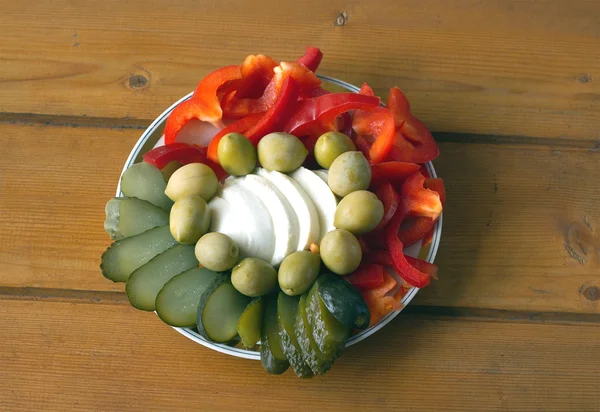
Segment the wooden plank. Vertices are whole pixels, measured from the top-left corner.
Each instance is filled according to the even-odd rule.
[[[49,411],[78,410],[128,411],[235,410],[276,411],[297,409],[327,411],[351,410],[355,411],[400,409],[404,411],[462,411],[466,410],[505,411],[595,411],[599,408],[600,375],[600,327],[596,325],[554,325],[501,322],[478,322],[405,316],[396,320],[374,336],[348,350],[325,377],[302,381],[289,372],[280,376],[271,376],[262,370],[259,362],[239,359],[214,352],[190,341],[161,323],[155,315],[136,311],[126,306],[6,301],[0,305],[0,326],[4,338],[0,350],[0,409],[10,411],[39,410]]]
[[[279,59],[295,59],[308,44],[320,46],[326,52],[321,72],[355,83],[370,82],[379,94],[397,83],[407,92],[416,113],[435,131],[445,131],[597,140],[600,127],[600,83],[595,78],[600,71],[597,52],[600,48],[600,11],[595,0],[573,2],[566,0],[529,2],[517,1],[488,2],[428,0],[353,2],[308,0],[298,3],[263,1],[254,2],[227,0],[214,3],[162,0],[151,5],[139,0],[124,2],[113,0],[91,3],[77,0],[61,7],[46,1],[31,10],[26,3],[0,0],[0,81],[2,88],[0,103],[3,112],[126,118],[153,119],[176,99],[192,90],[202,76],[216,67],[241,61],[246,54],[262,52]]]
[[[416,304],[531,311],[598,313],[600,308],[598,275],[600,260],[598,249],[600,185],[590,177],[600,175],[600,152],[564,146],[557,150],[541,145],[487,144],[441,142],[441,155],[435,166],[447,185],[449,200],[445,210],[442,242],[436,262],[441,268],[440,279],[418,295]],[[98,268],[100,255],[110,242],[103,229],[104,205],[114,192],[120,171],[130,149],[140,134],[139,130],[2,125],[0,129],[0,144],[3,150],[0,174],[0,294],[17,294],[24,298],[74,295],[59,290],[123,291],[123,286],[104,280]],[[27,292],[24,288],[57,288],[54,292]],[[122,297],[108,294],[97,299],[121,301]]]

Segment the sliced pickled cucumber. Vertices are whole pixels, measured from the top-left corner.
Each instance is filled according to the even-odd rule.
[[[277,305],[277,313],[280,330],[281,343],[284,353],[298,377],[312,377],[313,373],[309,366],[305,363],[303,354],[297,339],[294,327],[295,320],[299,298],[298,296],[289,296],[281,291],[278,296]]]
[[[169,214],[164,210],[144,200],[135,198],[119,197],[115,197],[107,202],[105,210],[106,217],[104,225],[106,232],[110,235],[112,239],[121,239],[136,235],[158,226],[168,225],[169,221]]]
[[[229,274],[221,273],[214,280],[203,294],[198,305],[197,320],[197,327],[202,336],[215,342],[222,343],[229,342],[237,336],[237,324],[241,315],[246,307],[250,299],[240,293],[233,287]]]
[[[313,338],[313,334],[308,321],[306,312],[307,302],[307,294],[305,293],[300,298],[296,314],[295,328],[296,334],[304,359],[315,375],[325,374],[331,367],[333,362],[322,354],[319,349]]]
[[[175,276],[165,284],[156,297],[156,311],[159,317],[166,323],[172,326],[183,327],[192,327],[196,326],[196,317],[199,300],[203,293],[217,276],[218,274],[205,268],[195,267]]]
[[[121,190],[124,195],[128,197],[133,197],[145,200],[165,210],[169,210],[174,203],[165,195],[166,182],[161,171],[150,163],[140,162],[131,166],[122,174],[121,181]]]
[[[177,275],[199,265],[195,255],[193,245],[177,245],[158,255],[144,265],[134,271],[130,276],[126,284],[126,292],[130,302],[137,309],[148,311],[154,311],[156,307],[155,303],[157,295],[167,282]]]
[[[308,293],[307,300],[307,310],[306,308],[308,322],[312,331],[313,338],[323,356],[332,361],[338,358],[343,353],[346,341],[349,336],[350,329],[345,326],[336,319],[328,310],[319,295],[319,282],[315,282]]]
[[[246,307],[240,317],[237,324],[237,330],[244,346],[250,348],[257,344],[260,339],[262,330],[262,324],[264,308],[264,300],[262,297],[258,297],[251,300]]]
[[[157,227],[135,236],[130,237],[113,242],[102,255],[100,267],[103,275],[108,279],[117,282],[125,282],[133,271],[137,269],[149,261],[157,255],[178,244],[172,236],[168,225]]]
[[[364,329],[368,327],[370,322],[370,312],[367,305],[359,291],[356,288],[339,276],[330,273],[321,275],[317,280],[319,295],[329,312],[340,322],[348,328]]]
[[[277,298],[275,296],[267,298],[263,319],[263,330],[261,342],[261,362],[266,371],[272,374],[280,374],[286,371],[289,367],[289,363],[284,352],[281,344],[280,329],[277,317]]]

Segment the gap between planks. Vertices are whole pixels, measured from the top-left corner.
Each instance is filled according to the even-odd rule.
[[[135,119],[126,117],[122,118],[81,116],[55,115],[28,113],[16,113],[0,112],[0,124],[12,124],[30,126],[45,126],[78,128],[76,127],[114,129],[131,129],[144,130],[154,121],[151,119]],[[432,132],[437,142],[450,142],[470,144],[485,144],[531,146],[545,146],[553,149],[572,150],[581,150],[593,152],[600,152],[600,135],[597,141],[565,138],[545,138],[525,136],[472,134],[446,132]]]
[[[567,312],[536,312],[479,308],[436,306],[408,305],[403,311],[403,315],[426,318],[461,318],[465,320],[495,322],[525,322],[563,324],[590,324],[596,326],[600,323],[600,314],[573,313]],[[5,300],[39,301],[44,302],[60,302],[80,304],[129,305],[125,292],[109,291],[98,291],[27,287],[0,287],[0,301]]]

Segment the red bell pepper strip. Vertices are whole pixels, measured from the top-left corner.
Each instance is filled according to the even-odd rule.
[[[374,96],[366,96],[354,93],[336,93],[334,94],[327,94],[316,98],[304,100],[299,102],[297,109],[285,125],[284,131],[298,137],[320,135],[329,131],[337,131],[336,121],[337,117],[351,110],[362,109],[367,110],[375,108],[379,106],[379,98]]]
[[[305,66],[310,70],[314,72],[316,71],[323,57],[323,54],[319,48],[308,46],[306,50],[305,54],[297,60],[297,63],[303,64]]]
[[[401,240],[405,247],[407,247],[423,239],[423,246],[427,245],[431,241],[435,224],[437,220],[431,219],[433,218],[420,216],[415,218],[408,218],[412,220],[410,225],[403,224],[402,230],[398,234],[399,239]],[[424,186],[429,189],[433,190],[439,194],[442,207],[445,203],[445,190],[442,179],[438,178],[429,178],[425,180]]]
[[[366,140],[364,136],[354,134],[356,135],[353,136],[353,140],[358,150],[361,151],[367,160],[369,159],[369,155],[370,145],[368,141]]]
[[[389,266],[387,267],[394,266],[390,255],[387,250],[374,250],[369,253],[369,255],[365,256],[365,262],[370,263],[377,264],[383,266]]]
[[[384,163],[374,164],[371,167],[371,187],[375,188],[386,182],[392,183],[399,186],[406,178],[420,169],[419,164],[400,162],[382,162]]]
[[[173,144],[157,147],[144,154],[143,157],[144,162],[149,163],[161,170],[171,162],[176,161],[183,165],[191,163],[204,163],[207,161],[205,150],[199,146],[185,143],[173,143]]]
[[[300,88],[299,85],[292,76],[285,77],[285,79],[276,100],[272,106],[253,127],[248,130],[245,134],[248,139],[256,146],[261,138],[267,134],[273,132],[280,131],[288,118],[295,109]]]
[[[273,69],[278,66],[277,62],[268,56],[260,54],[258,55],[248,55],[242,64],[241,70],[242,78],[236,92],[236,96],[239,98],[258,98],[263,94],[265,89],[272,79],[274,75]]]
[[[218,145],[223,136],[227,134],[235,132],[238,133],[245,133],[259,121],[263,117],[263,113],[249,115],[235,122],[230,124],[215,135],[211,141],[208,147],[207,154],[208,158],[214,162],[219,162],[218,155]]]
[[[370,248],[366,239],[362,236],[358,236],[357,239],[361,248],[362,255],[365,256],[369,254],[370,252]]]
[[[241,78],[241,71],[240,66],[226,66],[209,74],[200,81],[192,97],[178,105],[171,113],[168,118],[165,127],[165,144],[171,144],[175,142],[177,134],[186,123],[192,119],[198,119],[202,121],[209,122],[219,129],[223,127],[221,119],[223,114],[217,93],[220,87],[229,82]]]
[[[389,91],[387,106],[394,116],[396,127],[393,146],[389,153],[389,160],[401,161],[415,163],[424,163],[435,159],[439,154],[439,149],[431,134],[425,125],[410,112],[410,106],[408,101],[405,96],[399,88],[393,87]]]
[[[317,87],[307,90],[302,90],[299,96],[299,100],[302,100],[309,99],[322,96],[331,93],[321,87]]]
[[[402,224],[408,216],[416,215],[428,217],[432,219],[437,219],[442,210],[442,207],[439,194],[429,189],[422,187],[426,179],[421,173],[417,172],[406,179],[402,187],[400,206],[389,224],[386,228],[385,236],[387,248],[391,256],[394,268],[399,275],[408,283],[413,286],[421,288],[427,286],[430,282],[430,274],[421,272],[409,263],[403,253],[404,246],[398,235]]]
[[[440,200],[442,204],[442,206],[445,205],[446,195],[445,187],[443,181],[443,179],[439,178],[426,178],[424,185],[425,188],[432,190],[438,193],[440,197]]]
[[[384,215],[381,221],[375,229],[380,229],[386,226],[388,222],[392,219],[400,203],[400,199],[397,193],[394,189],[390,183],[386,182],[381,185],[376,191],[375,193],[379,199],[383,203],[384,211]]]
[[[383,266],[371,263],[362,263],[355,271],[344,277],[347,281],[358,289],[362,291],[368,290],[380,287],[384,282],[384,271]]]
[[[359,91],[359,94],[371,96],[375,96],[375,94],[372,88],[365,82],[364,82]]]
[[[385,295],[397,286],[397,282],[385,269],[383,273],[384,282],[379,286],[369,290],[361,291],[361,293],[370,311],[371,319],[370,326],[372,326],[381,320],[381,318],[391,311],[400,309],[400,299],[396,299],[396,297]]]
[[[413,267],[421,272],[428,274],[431,278],[438,279],[437,275],[438,271],[438,267],[434,264],[428,262],[411,256],[405,255],[407,262],[413,266]]]

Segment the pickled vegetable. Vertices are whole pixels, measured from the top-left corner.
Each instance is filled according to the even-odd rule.
[[[165,225],[169,223],[169,214],[164,210],[146,201],[140,199],[123,197],[116,197],[108,201],[105,210],[106,217],[104,227],[107,233],[115,240],[137,235],[155,227]]]
[[[362,251],[359,243],[356,237],[351,233],[343,229],[337,229],[327,233],[323,238],[320,244],[320,253],[322,261],[329,270],[337,274],[342,275],[348,274],[357,269],[360,264],[362,257]]]
[[[264,307],[264,300],[262,297],[258,297],[251,300],[246,307],[240,317],[237,324],[237,330],[244,346],[250,348],[256,345],[261,338]]]
[[[369,163],[361,152],[357,151],[352,151],[343,153],[334,160],[329,169],[328,176],[328,184],[332,191],[338,196],[343,197],[354,191],[361,190],[366,190],[369,186],[371,178],[371,169]]]
[[[229,342],[237,336],[237,325],[240,318],[250,300],[249,298],[239,293],[232,285],[229,275],[220,273],[202,295],[198,306],[197,319],[197,328],[201,335],[214,342],[221,343]]]
[[[196,244],[195,249],[196,256],[201,265],[211,270],[218,271],[225,271],[230,269],[239,261],[239,248],[230,237],[222,233],[215,232],[205,234]]]
[[[273,374],[280,374],[289,368],[289,363],[282,348],[280,334],[280,329],[277,317],[277,299],[271,296],[266,303],[263,319],[263,332],[261,342],[261,362],[266,371]]]
[[[157,295],[155,304],[157,314],[163,321],[169,325],[179,327],[192,327],[196,326],[196,317],[198,304],[201,296],[208,287],[217,276],[217,273],[205,268],[196,267],[177,275],[166,283]]]
[[[156,308],[155,304],[157,296],[165,284],[174,277],[181,273],[198,266],[198,262],[195,257],[193,247],[189,245],[177,245],[172,248],[158,255],[144,265],[133,272],[127,281],[126,288],[126,292],[131,305],[138,309],[148,311],[154,311]]]
[[[333,363],[331,359],[327,359],[321,352],[316,342],[314,341],[312,328],[311,328],[307,318],[307,294],[303,294],[299,299],[294,327],[298,341],[300,347],[305,361],[315,375],[325,374],[331,367]]]
[[[140,234],[113,242],[102,255],[100,267],[103,275],[108,279],[114,282],[126,282],[131,273],[149,261],[157,255],[167,250],[177,244],[176,240],[172,237],[168,225],[154,228]]]
[[[305,363],[303,354],[297,339],[294,327],[295,320],[299,299],[297,296],[289,296],[281,291],[278,296],[277,305],[277,313],[280,330],[281,344],[285,355],[298,377],[309,377],[314,376],[309,366]]]
[[[179,243],[188,244],[194,244],[208,231],[211,221],[211,212],[203,198],[198,196],[192,196],[178,199],[172,207],[170,214],[170,230],[172,235]]]
[[[307,156],[308,152],[302,142],[296,137],[290,134],[277,132],[266,135],[260,141],[257,146],[259,163],[267,170],[273,170],[285,173],[292,172],[302,165]]]
[[[270,292],[277,284],[277,272],[269,263],[257,258],[246,258],[233,268],[231,275],[231,281],[234,287],[241,293],[250,297],[256,297],[264,295]]]
[[[320,256],[309,251],[298,251],[287,256],[282,262],[278,271],[278,283],[283,292],[291,296],[299,295],[309,290],[319,274],[321,263]]]
[[[168,211],[171,207],[173,203],[165,194],[166,184],[162,172],[154,166],[148,163],[142,162],[131,166],[122,174],[121,181],[121,191],[125,196],[145,200],[156,206]]]
[[[374,193],[366,190],[359,190],[351,193],[344,197],[337,206],[334,219],[334,226],[339,229],[345,229],[356,235],[364,234],[371,231],[376,228],[383,218],[384,210],[383,204]]]
[[[320,166],[326,169],[328,169],[336,158],[343,153],[350,151],[356,151],[356,147],[352,140],[346,135],[340,132],[327,132],[320,136],[317,141],[314,148],[314,155],[315,159]]]
[[[243,135],[239,133],[229,133],[222,137],[218,144],[218,159],[220,164],[227,173],[234,176],[241,176],[249,174],[255,169],[257,161],[257,152],[255,146]]]
[[[321,299],[328,310],[337,320],[348,328],[365,329],[370,325],[370,311],[365,301],[359,291],[353,286],[338,276],[331,274],[323,274],[318,279],[315,285]]]
[[[215,194],[218,188],[218,180],[213,170],[207,165],[200,163],[190,163],[176,170],[169,179],[164,192],[173,202],[186,197],[199,196],[208,202]]]

